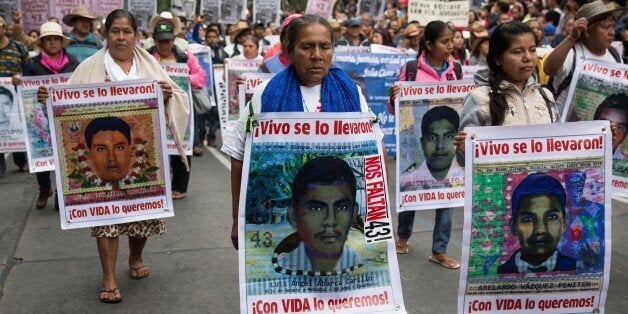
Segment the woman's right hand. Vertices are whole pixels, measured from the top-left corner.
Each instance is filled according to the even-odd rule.
[[[49,94],[48,89],[44,86],[39,86],[38,90],[37,91],[37,96],[38,102],[44,105],[46,104],[46,99],[48,98]]]
[[[576,41],[580,39],[582,32],[586,30],[588,26],[588,22],[586,18],[582,17],[575,21],[572,29],[569,35],[570,36]]]
[[[465,141],[467,133],[465,131],[461,131],[454,137],[454,141],[453,143],[456,149],[460,154],[464,154],[465,150]]]
[[[401,89],[401,86],[394,84],[396,85],[391,86],[389,90],[390,103],[391,103],[394,108],[394,103],[397,95]]]

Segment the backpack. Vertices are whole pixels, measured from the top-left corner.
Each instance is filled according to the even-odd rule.
[[[406,62],[406,69],[405,80],[408,81],[415,81],[417,72],[417,59],[414,59]],[[458,80],[462,78],[462,73],[463,75],[462,69],[460,63],[456,62],[453,62],[454,66],[454,71],[455,75]]]
[[[544,87],[551,91],[556,100],[560,94],[566,89],[568,88],[572,80],[573,76],[576,66],[576,52],[575,47],[572,47],[573,53],[572,66],[570,71],[566,78],[562,81],[556,89],[554,89],[554,76],[550,77],[547,84]],[[618,52],[614,47],[610,46],[608,49],[612,56],[618,63],[622,63],[622,60]]]

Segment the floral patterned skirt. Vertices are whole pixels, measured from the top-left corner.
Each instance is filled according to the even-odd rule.
[[[90,229],[92,230],[91,235],[94,237],[117,237],[121,235],[126,235],[132,237],[148,237],[152,235],[161,235],[166,233],[165,219],[151,219],[153,220],[148,220],[126,223],[93,227]]]

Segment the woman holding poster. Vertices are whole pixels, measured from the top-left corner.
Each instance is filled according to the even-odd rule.
[[[401,70],[399,76],[399,81],[435,82],[462,79],[461,65],[453,59],[452,54],[454,47],[454,32],[443,21],[432,21],[426,25],[424,32],[419,45],[419,53],[417,59],[408,62]],[[429,260],[450,269],[458,269],[461,263],[445,254],[451,233],[451,208],[437,208],[432,243],[432,253],[429,257]],[[415,211],[405,211],[398,214],[398,231],[396,245],[397,254],[405,254],[409,252],[408,241],[412,233]],[[393,104],[400,90],[400,85],[394,85],[390,90],[390,100],[388,104],[389,112],[394,113]],[[447,122],[446,128],[456,127],[459,119],[457,113],[453,112],[454,117],[445,120],[445,115],[436,115],[443,117],[435,120],[436,124],[449,120],[454,122]],[[436,175],[435,163],[428,162],[427,167],[435,179],[443,179],[443,175]],[[444,169],[444,175],[450,170],[451,162],[440,168]]]
[[[47,22],[41,25],[40,31],[40,35],[35,42],[42,49],[39,55],[29,60],[23,71],[23,76],[37,76],[64,73],[71,73],[75,70],[79,63],[73,55],[67,53],[65,48],[71,41],[69,38],[65,37],[59,24],[54,22]],[[36,201],[36,208],[40,209],[46,207],[49,197],[53,194],[51,188],[50,171],[42,171],[36,173],[39,186],[39,195]],[[43,119],[45,112],[41,107],[34,109],[33,115],[42,117],[42,119],[35,118],[34,122],[41,121],[41,129],[47,129],[47,119]],[[55,209],[58,209],[58,204],[55,200]],[[21,80],[18,78],[16,83],[21,84]]]
[[[166,108],[168,126],[174,137],[183,161],[187,167],[186,159],[181,144],[181,137],[186,128],[189,111],[187,95],[172,81],[153,56],[136,44],[137,24],[135,17],[128,10],[118,9],[113,11],[107,16],[105,26],[108,45],[81,63],[71,77],[69,84],[77,84],[98,83],[108,81],[121,81],[145,78],[156,78],[163,91],[163,97]],[[130,278],[139,279],[148,277],[150,270],[143,261],[142,252],[148,237],[165,233],[165,221],[159,219],[112,225],[92,227],[92,235],[96,238],[103,274],[103,285],[99,296],[101,301],[107,303],[116,303],[122,301],[122,296],[118,288],[115,272],[119,239],[119,235],[129,235],[129,258]],[[118,141],[128,146],[128,125],[121,119],[112,116],[112,121],[94,121],[93,135],[88,136],[91,143],[101,139],[107,142],[101,146],[109,148],[109,142]],[[48,90],[43,86],[38,89],[38,98],[40,102],[48,97]],[[120,170],[127,166],[117,165],[114,170]],[[115,127],[115,131],[111,131],[111,127]]]

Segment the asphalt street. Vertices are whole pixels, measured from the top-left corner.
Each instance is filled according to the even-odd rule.
[[[38,191],[35,174],[21,173],[12,163],[11,157],[7,158],[8,171],[0,181],[0,313],[150,312],[155,313],[238,313],[239,307],[238,269],[237,251],[232,248],[229,234],[231,223],[229,160],[214,148],[206,148],[204,156],[193,158],[191,181],[185,199],[175,201],[175,217],[166,219],[167,234],[149,238],[144,253],[144,260],[151,268],[150,276],[140,280],[130,279],[128,272],[128,246],[125,239],[121,238],[116,271],[123,302],[118,304],[102,304],[97,297],[101,288],[101,270],[95,241],[90,235],[89,229],[61,231],[58,212],[53,209],[52,198],[46,208],[37,211],[34,206]],[[398,255],[405,304],[409,313],[456,313],[459,271],[446,269],[428,260],[434,215],[432,210],[418,213],[408,255]],[[625,292],[628,285],[628,227],[628,203],[613,199],[612,232],[613,239],[610,283],[607,301],[607,313],[625,313],[628,303]],[[454,212],[453,231],[448,253],[459,260],[461,253],[463,215],[461,207]],[[388,166],[391,197],[393,194],[394,164],[391,160]]]

